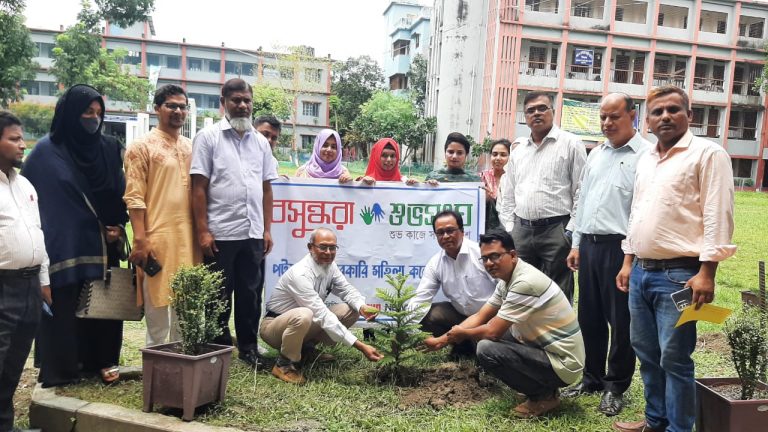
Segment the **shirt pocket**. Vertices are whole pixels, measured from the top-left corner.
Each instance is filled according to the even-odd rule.
[[[687,195],[690,183],[689,172],[676,172],[658,179],[656,186],[659,190],[659,196],[660,200],[667,204],[677,206],[684,203]]]

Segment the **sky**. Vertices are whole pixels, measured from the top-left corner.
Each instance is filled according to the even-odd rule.
[[[387,49],[385,20],[382,14],[391,0],[221,0],[217,2],[201,2],[185,0],[155,0],[155,9],[152,15],[156,33],[154,40],[181,41],[183,37],[189,43],[219,46],[223,42],[231,48],[275,50],[277,46],[308,45],[314,47],[318,57],[330,54],[333,59],[344,60],[351,56],[366,55],[381,63]],[[26,0],[26,15],[28,27],[46,29],[58,29],[60,25],[67,27],[75,23],[80,0]],[[432,4],[427,0],[419,0],[423,4]]]

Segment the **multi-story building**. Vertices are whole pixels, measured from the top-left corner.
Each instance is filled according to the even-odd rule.
[[[432,11],[430,7],[426,7],[412,1],[392,1],[386,9],[383,14],[387,22],[387,48],[385,52],[383,66],[390,90],[396,92],[402,92],[408,88],[407,74],[410,69],[413,57],[420,54],[427,59],[431,34],[430,17]]]
[[[222,46],[209,46],[178,42],[153,40],[155,33],[152,20],[124,29],[106,22],[102,37],[102,46],[108,50],[123,48],[128,54],[124,61],[132,74],[149,79],[150,70],[158,71],[157,85],[173,83],[184,87],[190,98],[194,98],[198,116],[205,116],[207,112],[224,113],[219,101],[221,85],[228,79],[239,77],[252,84],[266,83],[283,88],[291,94],[299,93],[295,102],[296,124],[285,123],[284,132],[291,133],[295,127],[299,148],[311,147],[316,134],[329,124],[329,101],[331,81],[331,60],[323,58],[294,64],[286,63],[279,54],[267,52],[257,49],[239,49]],[[56,37],[62,30],[30,29],[33,42],[37,45],[38,52],[34,59],[40,66],[35,80],[22,83],[27,92],[25,100],[54,104],[58,88],[55,77],[48,72],[53,63],[52,51]],[[129,111],[126,104],[108,100],[107,109],[114,119],[122,117],[129,119],[137,113]],[[156,123],[156,119],[150,118],[150,124]]]
[[[762,72],[766,54],[762,44],[768,12],[768,4],[750,0],[662,0],[657,2],[642,0],[435,0],[427,98],[427,114],[438,117],[437,146],[450,131],[457,130],[481,139],[486,136],[512,138],[530,134],[523,117],[522,102],[527,92],[538,90],[554,95],[556,122],[561,120],[563,98],[596,103],[606,92],[625,92],[637,100],[639,111],[639,131],[654,141],[645,124],[645,95],[654,86],[673,84],[683,88],[689,95],[692,105],[691,131],[723,146],[732,157],[734,176],[744,183],[768,189],[766,170],[768,162],[768,121],[765,92],[755,89],[755,82]],[[442,149],[434,149],[436,163],[441,163]]]

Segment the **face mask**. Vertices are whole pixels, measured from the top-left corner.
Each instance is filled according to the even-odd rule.
[[[80,122],[82,126],[88,134],[93,134],[97,132],[100,126],[101,122],[100,118],[96,117],[97,118],[85,118],[81,117]]]

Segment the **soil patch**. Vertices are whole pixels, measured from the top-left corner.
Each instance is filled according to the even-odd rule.
[[[479,404],[501,391],[500,383],[493,378],[488,376],[475,366],[471,364],[459,363],[447,363],[434,368],[421,371],[421,382],[417,387],[401,388],[399,409],[405,409],[417,406],[427,406],[437,409],[448,407],[455,407],[459,408]]]
[[[742,387],[740,384],[722,384],[724,385],[711,386],[710,388],[727,399],[732,400],[740,400]],[[768,390],[764,389],[756,389],[752,400],[768,399]]]
[[[36,384],[38,371],[35,368],[24,368],[20,381],[13,398],[15,421],[16,426],[27,426],[29,421],[28,419],[29,409],[31,402],[32,392]]]
[[[728,358],[730,358],[731,350],[726,337],[724,333],[718,332],[709,333],[698,336],[696,350],[704,350],[724,355]]]

